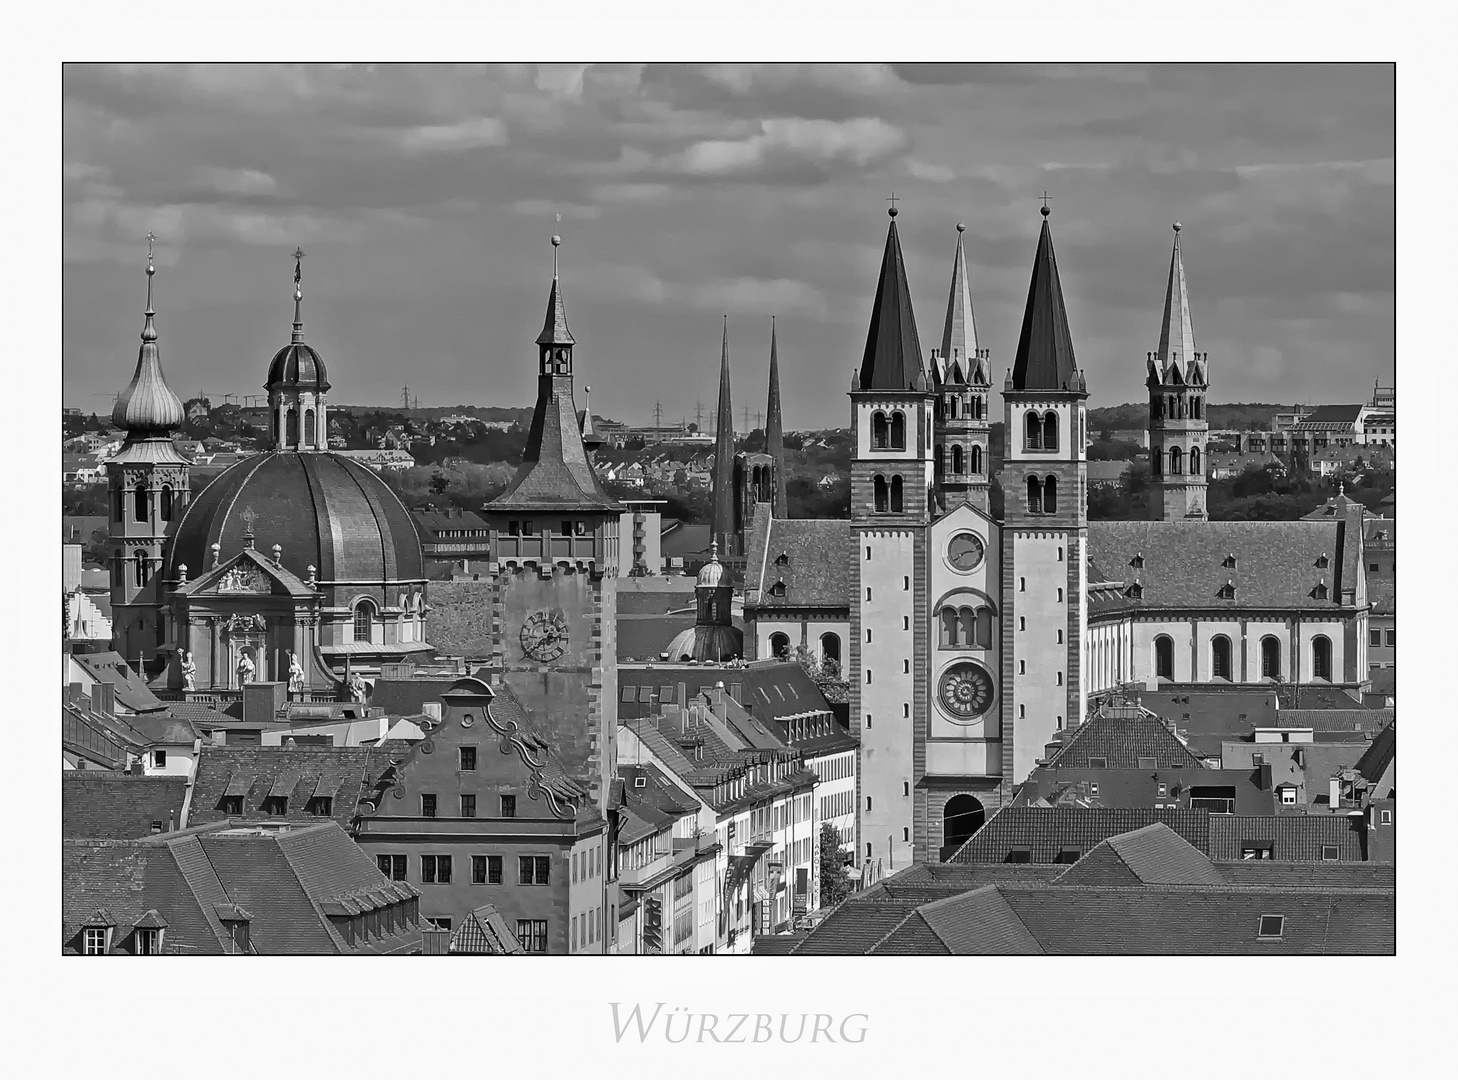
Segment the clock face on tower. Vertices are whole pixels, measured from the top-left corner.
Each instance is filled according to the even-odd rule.
[[[982,540],[975,534],[968,532],[962,532],[953,537],[948,546],[947,553],[948,562],[956,570],[962,572],[970,572],[980,565],[984,558],[985,548]]]
[[[956,718],[970,721],[980,716],[990,708],[993,698],[993,684],[990,674],[983,668],[973,663],[963,662],[954,665],[944,672],[939,682],[939,696],[942,706]]]
[[[560,614],[552,614],[546,611],[538,611],[529,617],[520,630],[520,640],[523,650],[528,657],[542,663],[550,662],[561,656],[565,650],[568,637],[568,631],[565,619]]]

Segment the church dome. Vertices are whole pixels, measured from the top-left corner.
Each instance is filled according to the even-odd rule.
[[[743,631],[731,625],[713,625],[699,624],[683,631],[674,638],[665,651],[669,662],[680,662],[688,660],[721,662],[741,657],[743,652]]]
[[[189,578],[198,578],[212,566],[212,544],[217,543],[224,561],[243,548],[250,525],[255,547],[263,553],[280,544],[283,567],[305,581],[313,565],[319,580],[362,583],[416,580],[424,577],[420,540],[411,516],[394,492],[372,471],[355,461],[327,453],[268,452],[247,458],[224,471],[191,501],[171,545],[167,575],[175,578],[178,564],[187,564]]]
[[[271,361],[265,388],[272,389],[282,386],[328,391],[330,387],[324,363],[316,351],[310,346],[300,341],[291,343],[278,351]]]

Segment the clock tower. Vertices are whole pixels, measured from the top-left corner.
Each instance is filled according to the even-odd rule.
[[[492,654],[493,677],[510,688],[529,713],[529,724],[551,747],[572,778],[586,787],[599,810],[604,810],[616,766],[616,586],[620,505],[603,489],[584,448],[573,398],[573,337],[568,328],[557,269],[558,236],[552,237],[554,272],[543,328],[536,341],[539,353],[538,392],[522,464],[505,492],[484,508],[490,526]]]

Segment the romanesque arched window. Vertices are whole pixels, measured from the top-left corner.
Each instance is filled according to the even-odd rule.
[[[1043,512],[1042,493],[1042,484],[1039,478],[1030,476],[1027,480],[1027,492],[1028,512],[1036,514]]]
[[[1043,491],[1043,513],[1051,513],[1057,512],[1057,480],[1055,476],[1049,475],[1045,481]]]
[[[947,399],[947,419],[957,419],[957,397],[953,395]]]
[[[994,614],[991,608],[985,605],[978,608],[975,615],[975,626],[976,630],[975,643],[980,648],[988,649],[992,647],[993,621]]]
[[[947,801],[943,809],[943,844],[941,853],[943,862],[961,848],[984,823],[986,815],[984,805],[974,796],[966,793],[956,795]]]
[[[297,410],[291,407],[286,412],[286,433],[285,444],[289,447],[297,447],[299,436],[299,419]]]
[[[1193,476],[1197,476],[1201,475],[1201,456],[1198,447],[1192,447],[1189,453],[1188,468],[1189,475]]]
[[[894,450],[904,450],[906,446],[906,421],[905,414],[898,410],[893,412],[891,416],[889,436],[890,440],[890,448]]]
[[[963,451],[961,446],[953,445],[951,452],[952,474],[960,474],[963,472]]]
[[[373,603],[367,599],[362,599],[356,604],[353,615],[353,637],[356,642],[371,642],[375,610]]]
[[[1043,417],[1043,449],[1048,450],[1058,450],[1059,442],[1057,413],[1050,411]]]
[[[135,519],[140,522],[149,520],[149,501],[147,488],[143,482],[139,481],[134,489],[134,505]]]
[[[1039,414],[1030,410],[1025,416],[1025,449],[1042,449],[1042,426]]]
[[[958,608],[957,615],[957,644],[961,647],[967,647],[973,645],[976,641],[976,616],[974,611],[969,605]]]
[[[871,423],[872,449],[887,449],[889,444],[889,427],[886,414],[878,410],[872,413]]]
[[[943,607],[939,614],[940,638],[940,645],[944,648],[956,647],[958,643],[958,622],[956,610],[951,607]]]
[[[1318,636],[1313,639],[1313,674],[1315,678],[1331,681],[1332,675],[1332,647],[1330,639],[1325,636]]]
[[[310,408],[305,411],[304,418],[304,441],[306,445],[313,445],[316,440],[316,417],[314,409]]]
[[[900,514],[903,510],[903,490],[902,479],[900,475],[896,475],[891,478],[890,485],[890,512]]]
[[[1203,419],[1203,400],[1199,397],[1191,398],[1191,415],[1193,419]]]
[[[1212,674],[1215,679],[1232,680],[1232,649],[1230,639],[1222,634],[1212,639],[1211,645],[1212,659]]]
[[[877,474],[873,479],[873,486],[874,508],[876,512],[881,513],[889,512],[889,505],[888,486],[884,476]]]
[[[1182,472],[1182,450],[1178,447],[1171,447],[1169,451],[1169,464],[1168,471],[1170,475],[1180,475]]]
[[[1171,419],[1176,418],[1176,402],[1174,394],[1169,394],[1166,399],[1166,418]]]
[[[779,658],[788,655],[790,648],[790,638],[784,633],[776,632],[769,637],[769,648],[772,657]]]
[[[1275,679],[1281,677],[1281,645],[1279,640],[1272,636],[1266,636],[1261,639],[1261,671],[1262,677]]]
[[[171,521],[173,514],[173,490],[170,484],[163,484],[160,491],[159,500],[159,514],[162,521]]]
[[[1160,635],[1155,638],[1154,644],[1155,660],[1155,673],[1158,678],[1173,680],[1174,660],[1174,647],[1172,639],[1166,635]]]
[[[135,584],[139,587],[145,586],[148,582],[150,574],[150,563],[146,550],[138,549],[134,551],[135,567]]]
[[[981,448],[977,445],[973,445],[970,449],[969,454],[969,462],[968,471],[973,474],[979,474],[983,473]]]
[[[821,634],[820,643],[820,652],[822,663],[832,663],[839,666],[841,658],[841,640],[838,634],[832,633]]]

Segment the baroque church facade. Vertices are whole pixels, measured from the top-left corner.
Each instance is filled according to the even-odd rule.
[[[1360,506],[1332,520],[1287,522],[1209,522],[1206,507],[1205,400],[1210,380],[1209,357],[1196,351],[1177,224],[1158,346],[1142,367],[1150,406],[1151,521],[1089,521],[1087,515],[1087,380],[1077,364],[1046,205],[1015,355],[1001,383],[1004,448],[995,476],[1004,500],[1000,519],[991,513],[991,356],[979,343],[960,224],[940,348],[922,352],[893,208],[866,343],[849,395],[854,442],[849,520],[793,521],[761,502],[746,530],[745,652],[753,659],[799,646],[840,663],[849,686],[851,729],[862,745],[856,861],[888,873],[916,862],[941,860],[1010,799],[1061,729],[1081,723],[1093,700],[1106,692],[1164,685],[1200,687],[1313,683],[1359,690],[1367,679],[1366,599]]]

